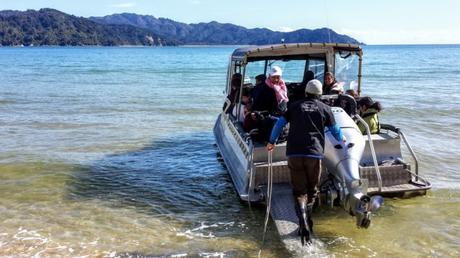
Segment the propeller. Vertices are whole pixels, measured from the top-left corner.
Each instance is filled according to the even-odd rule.
[[[357,226],[363,228],[367,228],[370,226],[372,217],[372,213],[378,210],[382,205],[384,201],[383,197],[378,195],[376,196],[370,197],[366,195],[365,195],[361,197],[359,205],[356,211],[357,222]]]
[[[384,201],[384,198],[381,196],[378,195],[371,197],[369,208],[370,211],[373,212],[377,211],[382,205]]]

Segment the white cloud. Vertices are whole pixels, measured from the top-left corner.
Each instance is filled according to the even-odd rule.
[[[137,3],[131,2],[128,2],[124,3],[120,3],[111,5],[111,7],[116,8],[124,9],[125,8],[131,8],[137,5],[135,4]]]
[[[200,5],[201,3],[201,1],[199,0],[190,0],[189,3],[195,5]]]
[[[291,32],[295,30],[289,27],[279,27],[278,31],[283,32]]]
[[[460,35],[454,31],[449,29],[430,30],[424,29],[399,29],[394,30],[374,29],[364,29],[362,30],[346,29],[336,31],[341,34],[345,34],[354,38],[367,44],[445,44],[460,43]]]

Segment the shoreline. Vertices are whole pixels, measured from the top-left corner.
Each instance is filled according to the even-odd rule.
[[[115,46],[93,45],[75,45],[77,46],[69,45],[62,46],[60,45],[34,45],[30,46],[20,45],[9,45],[5,46],[0,44],[0,49],[3,48],[166,48],[171,48],[175,47],[182,48],[219,48],[234,47],[238,47],[257,46],[255,45],[240,45],[236,44],[226,45],[198,44],[192,44],[188,45],[159,45],[155,46],[139,45],[121,45]],[[460,46],[460,43],[451,43],[447,44],[443,43],[438,44],[434,43],[435,44],[359,44],[364,47],[369,46],[380,46],[384,47],[399,46],[397,47],[406,46],[408,47],[413,46],[441,46],[445,47],[452,46]],[[273,45],[271,44],[264,44],[267,45]]]

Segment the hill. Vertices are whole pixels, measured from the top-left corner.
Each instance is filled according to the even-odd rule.
[[[90,20],[103,24],[131,25],[139,28],[148,29],[156,33],[176,39],[184,44],[239,44],[243,45],[252,44],[265,44],[280,43],[283,38],[285,43],[308,42],[331,42],[361,44],[360,42],[348,36],[339,34],[330,29],[326,28],[312,30],[306,29],[302,29],[290,32],[279,32],[266,29],[248,29],[244,27],[232,24],[226,23],[225,24],[216,22],[189,24],[178,22],[164,18],[158,18],[148,15],[141,15],[130,13],[123,13],[100,17],[89,17]]]
[[[166,37],[160,36],[150,30],[122,24],[118,25],[108,25],[97,23],[86,18],[78,17],[71,15],[52,9],[42,9],[38,11],[33,10],[21,11],[0,11],[0,44],[4,46],[33,45],[48,45],[71,46],[94,45],[108,46],[131,45],[175,45],[177,42]]]

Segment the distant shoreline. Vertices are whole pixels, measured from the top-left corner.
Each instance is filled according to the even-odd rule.
[[[214,45],[205,44],[201,45],[187,45],[165,46],[158,46],[136,45],[123,45],[115,46],[93,45],[67,45],[63,46],[59,45],[51,45],[17,46],[11,46],[7,45],[7,46],[0,45],[0,49],[3,48],[223,48],[232,47],[239,48],[237,47],[258,46],[256,45]],[[460,43],[437,43],[435,44],[360,44],[360,46],[380,46],[384,47],[399,46],[408,46],[406,47],[415,46],[459,46]],[[266,45],[275,45],[273,44],[263,44]]]

